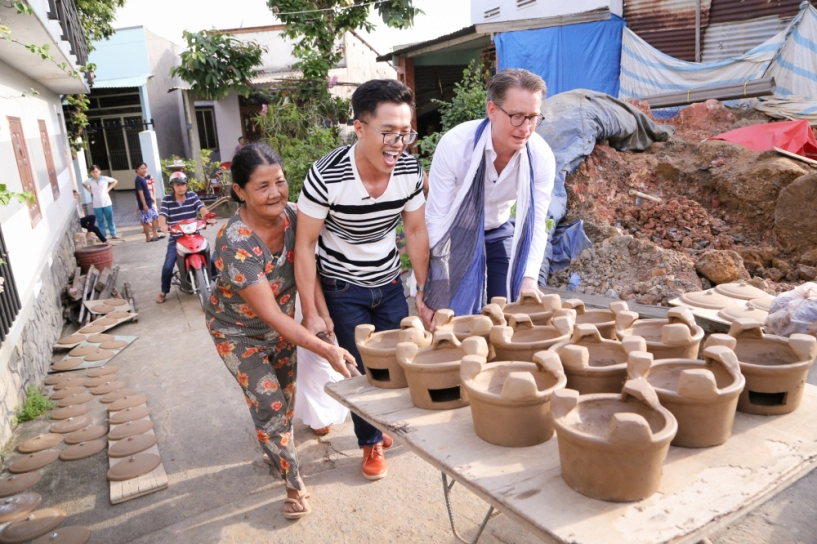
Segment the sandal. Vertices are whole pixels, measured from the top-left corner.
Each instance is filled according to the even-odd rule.
[[[332,424],[327,426],[319,429],[312,429],[315,434],[319,436],[323,436],[327,435],[331,432],[332,428]]]
[[[156,301],[156,302],[160,304],[165,302],[167,294],[165,293],[161,293],[157,296]]]
[[[284,519],[291,519],[289,520],[298,519],[307,516],[312,512],[309,503],[305,501],[311,497],[308,493],[297,499],[287,497],[284,501],[284,507],[288,504],[299,504],[304,509],[301,511],[287,512],[285,509],[283,512]]]

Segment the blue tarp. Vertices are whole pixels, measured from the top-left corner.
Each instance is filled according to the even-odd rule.
[[[605,93],[616,97],[619,93],[619,69],[621,61],[622,35],[625,20],[612,14],[610,20],[530,30],[501,33],[494,38],[497,54],[498,69],[523,68],[537,74],[546,81],[549,96],[576,89],[587,89]]]

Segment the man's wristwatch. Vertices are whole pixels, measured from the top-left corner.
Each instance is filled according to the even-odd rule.
[[[424,292],[424,285],[418,283],[416,286],[416,288],[417,292],[422,293]]]

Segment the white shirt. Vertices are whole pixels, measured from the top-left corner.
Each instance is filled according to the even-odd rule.
[[[447,214],[468,172],[477,128],[482,119],[459,124],[444,135],[436,148],[429,176],[429,191],[425,214],[427,224],[437,221]],[[543,261],[547,238],[545,225],[555,178],[555,158],[551,149],[541,136],[534,132],[529,140],[534,174],[534,201],[535,213],[534,234],[524,276],[536,279]],[[499,227],[510,219],[511,210],[517,199],[517,182],[521,153],[526,153],[525,147],[516,152],[501,173],[497,174],[494,162],[497,156],[493,144],[492,138],[488,138],[485,151],[486,169],[484,184],[485,229],[490,230]],[[484,129],[490,133],[491,122]]]
[[[113,183],[115,179],[105,176],[100,176],[99,181],[95,180],[93,177],[86,179],[86,184],[91,188],[92,198],[92,206],[95,208],[101,208],[113,205],[108,190],[109,184]]]

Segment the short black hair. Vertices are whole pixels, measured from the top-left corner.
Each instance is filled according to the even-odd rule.
[[[278,154],[268,145],[264,143],[257,142],[248,144],[235,153],[233,157],[230,169],[233,183],[244,189],[254,171],[260,166],[265,165],[279,165],[283,171],[283,164]],[[231,189],[231,198],[235,201],[242,202],[235,191]]]
[[[351,100],[355,120],[367,114],[373,118],[376,114],[376,110],[381,103],[388,102],[396,104],[406,104],[413,108],[414,95],[411,89],[399,81],[392,79],[384,79],[380,80],[369,80],[358,87],[354,92]]]

